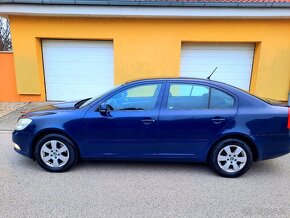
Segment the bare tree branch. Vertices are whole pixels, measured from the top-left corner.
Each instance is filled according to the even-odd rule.
[[[11,35],[10,28],[10,24],[9,20],[4,18],[0,17],[0,51],[10,51],[12,50]]]

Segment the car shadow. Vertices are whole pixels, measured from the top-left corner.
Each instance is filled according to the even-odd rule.
[[[279,159],[277,163],[277,160],[264,160],[266,161],[261,161],[253,163],[250,170],[249,169],[249,174],[273,176],[276,176],[283,173],[283,171],[282,167],[279,163]]]
[[[93,170],[97,169],[112,170],[119,170],[128,171],[132,170],[145,171],[175,171],[184,172],[203,171],[207,171],[208,167],[204,164],[196,163],[190,163],[172,162],[168,162],[136,161],[95,161],[81,160],[75,168],[77,169],[75,170],[84,170],[84,169],[88,170],[92,169]]]
[[[82,171],[92,171],[99,170],[109,172],[121,171],[125,173],[133,171],[142,172],[147,172],[170,173],[174,173],[197,174],[200,176],[213,176],[220,177],[212,171],[208,165],[201,163],[193,163],[171,162],[165,162],[129,161],[93,161],[81,160],[75,168],[71,169],[75,172]],[[272,161],[262,161],[254,163],[249,171],[244,177],[255,175],[257,176],[259,175],[276,176],[283,171]]]
[[[98,161],[80,160],[75,166],[66,173],[76,173],[84,171],[89,172],[103,171],[110,172],[121,172],[125,173],[136,172],[147,172],[170,173],[190,173],[202,175],[207,176],[219,176],[214,173],[206,164],[198,163],[167,162],[160,162],[138,161]],[[249,172],[244,176],[253,176],[251,175],[260,176],[258,175],[276,176],[283,173],[283,168],[282,170],[280,165],[276,162],[272,160],[266,160],[268,161],[254,162]],[[27,158],[19,156],[17,159],[11,160],[10,164],[17,165],[13,167],[22,169],[26,171],[41,172],[45,172],[37,163],[37,162]]]

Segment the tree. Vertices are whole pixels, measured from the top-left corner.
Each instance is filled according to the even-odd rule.
[[[9,20],[4,18],[0,17],[0,51],[11,51],[12,49],[11,35],[10,30],[10,24]]]

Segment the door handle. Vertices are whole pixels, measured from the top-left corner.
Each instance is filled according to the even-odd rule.
[[[141,120],[143,124],[148,125],[149,125],[155,122],[155,120],[150,118],[146,119]]]
[[[224,120],[225,122],[225,118],[215,117],[217,118],[213,118],[211,119],[214,124],[219,124],[223,122]]]

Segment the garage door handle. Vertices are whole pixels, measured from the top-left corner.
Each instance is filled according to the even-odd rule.
[[[225,118],[213,118],[212,121],[214,124],[219,124],[223,122],[224,120],[225,122]]]
[[[148,125],[149,125],[155,122],[155,120],[153,119],[143,119],[142,122],[143,124]]]

